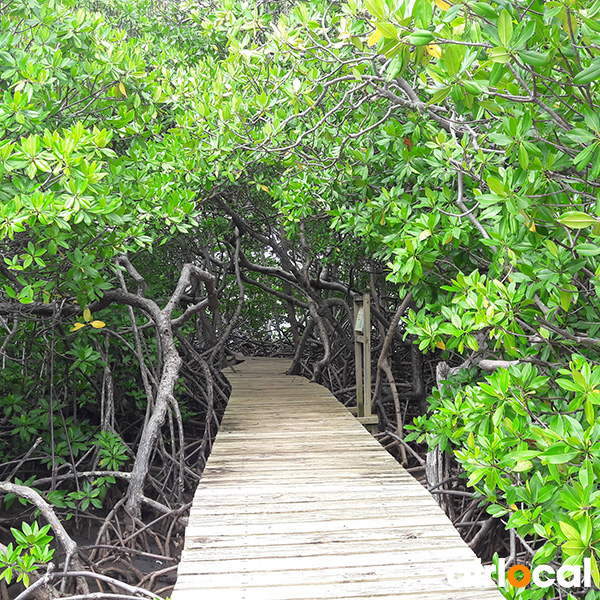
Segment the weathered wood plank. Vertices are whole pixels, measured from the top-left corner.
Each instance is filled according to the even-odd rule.
[[[190,560],[180,564],[178,574],[227,574],[264,572],[321,570],[341,568],[349,570],[375,566],[390,566],[386,571],[386,576],[393,578],[395,574],[402,574],[408,566],[416,565],[421,569],[445,570],[438,563],[446,563],[449,554],[445,548],[437,548],[414,551],[366,553],[357,553],[305,556],[295,554],[286,557],[268,558],[259,558],[254,556],[232,559],[223,559],[216,561]],[[451,548],[456,561],[473,561],[473,554],[465,544]],[[202,549],[189,552],[190,557],[202,558]]]
[[[449,524],[447,517],[440,511],[439,513],[417,514],[406,516],[398,516],[394,518],[382,518],[376,519],[367,517],[354,519],[323,521],[312,521],[308,523],[301,521],[289,520],[282,522],[273,522],[261,524],[230,524],[225,520],[214,520],[209,524],[196,526],[191,518],[186,534],[194,535],[245,536],[258,536],[266,533],[285,534],[291,535],[308,531],[315,532],[329,532],[342,531],[350,529],[357,531],[365,529],[390,527],[396,529],[402,529],[424,527],[436,524]]]
[[[218,437],[194,499],[173,600],[353,600],[369,598],[384,600],[501,600],[501,594],[495,589],[457,590],[448,582],[448,568],[464,569],[480,564],[428,492],[391,457],[328,391],[299,377],[286,377],[287,360],[253,359],[241,364],[230,375],[232,394]]]
[[[367,543],[374,542],[389,551],[398,548],[434,547],[438,545],[448,544],[450,548],[456,543],[464,543],[457,532],[449,533],[446,522],[426,528],[417,534],[412,527],[405,530],[358,530],[293,534],[268,534],[252,537],[187,535],[186,540],[186,548],[203,548],[207,550],[206,555],[208,560],[217,555],[214,549],[229,548],[238,548],[239,556],[248,556],[255,548],[259,553],[261,548],[279,553],[282,547],[286,546],[293,547],[300,545],[315,549],[318,553],[320,547],[327,544],[335,546],[352,548],[354,544],[363,542]]]
[[[294,585],[281,585],[271,584],[267,575],[262,585],[241,585],[229,576],[228,583],[233,584],[219,587],[211,585],[208,581],[199,588],[198,582],[205,579],[197,575],[182,575],[177,587],[178,594],[173,600],[198,600],[221,600],[225,599],[256,600],[302,600],[309,599],[328,600],[341,597],[356,598],[370,598],[382,595],[398,598],[409,598],[413,600],[417,594],[423,594],[421,598],[431,598],[433,592],[443,592],[436,596],[440,599],[464,600],[467,590],[453,589],[443,578],[431,577],[430,573],[413,578],[402,576],[392,579],[349,581],[343,580],[343,575],[317,584],[303,581]],[[478,593],[470,597],[481,599],[487,590],[478,590]],[[487,596],[497,600],[503,598],[496,590],[494,595]],[[191,591],[192,595],[180,594],[184,591]]]
[[[400,511],[405,506],[422,505],[421,496],[417,493],[409,491],[400,495],[381,496],[362,496],[358,491],[350,497],[346,494],[344,498],[336,499],[326,495],[320,496],[314,495],[310,498],[297,499],[279,495],[281,499],[268,496],[248,497],[237,495],[227,498],[228,502],[220,503],[212,503],[210,496],[204,495],[208,502],[203,504],[196,513],[209,515],[213,517],[221,514],[226,515],[232,512],[232,507],[236,507],[235,514],[269,513],[267,514],[306,512],[315,510],[316,502],[320,509],[327,510],[336,508],[346,510],[357,508],[362,510],[369,506],[380,515],[384,515],[390,511]]]
[[[340,581],[346,584],[363,584],[366,590],[369,586],[378,587],[386,582],[381,578],[384,573],[388,580],[401,581],[405,589],[410,588],[416,591],[447,589],[452,590],[447,573],[447,561],[437,563],[396,565],[389,563],[362,567],[334,568],[311,568],[304,570],[278,571],[255,571],[228,573],[183,573],[178,576],[184,580],[202,577],[204,589],[217,588],[249,589],[266,586],[272,589],[287,589],[294,587],[326,584],[336,588]],[[457,559],[453,563],[466,570],[473,568],[473,559],[464,561]]]
[[[497,600],[501,599],[497,590],[489,591],[475,590],[428,591],[423,593],[411,590],[403,591],[402,582],[397,582],[396,588],[391,591],[381,593],[374,591],[367,596],[360,589],[356,590],[339,589],[347,586],[336,586],[337,595],[323,595],[323,590],[302,588],[295,595],[289,596],[284,600],[354,600],[368,598],[375,598],[379,600]],[[201,600],[222,600],[236,597],[240,600],[263,600],[267,598],[277,598],[264,589],[254,589],[250,592],[245,590],[240,590],[239,594],[232,596],[231,589],[220,589],[202,590]],[[198,600],[198,589],[184,589],[178,591],[177,600]],[[305,591],[305,596],[297,594]],[[319,595],[307,595],[312,592]]]
[[[398,538],[391,537],[382,538],[381,532],[376,540],[364,537],[352,539],[349,535],[345,540],[336,535],[332,541],[311,541],[305,537],[297,543],[290,543],[290,539],[286,536],[270,536],[269,543],[261,545],[248,545],[253,541],[246,538],[239,543],[234,538],[227,546],[227,541],[222,539],[212,540],[208,538],[203,538],[187,540],[186,547],[189,552],[190,561],[195,556],[200,562],[208,562],[239,559],[243,555],[258,559],[262,558],[277,559],[289,557],[315,557],[345,555],[360,553],[389,554],[388,545]],[[464,549],[464,544],[461,539],[450,539],[446,537],[427,537],[411,540],[411,554],[439,550],[444,552],[444,560],[447,559],[448,551],[457,548]],[[206,551],[209,546],[211,550],[210,554]],[[241,551],[241,547],[245,547],[245,551]]]

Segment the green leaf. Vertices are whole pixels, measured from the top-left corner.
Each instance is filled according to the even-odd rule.
[[[467,440],[467,444],[470,449],[474,449],[475,447],[475,441],[474,436],[472,432],[470,432],[468,437]]]
[[[518,55],[524,63],[536,67],[541,67],[547,65],[550,61],[550,57],[549,52],[543,52],[527,50],[522,50],[518,52]]]
[[[406,38],[410,43],[416,46],[423,46],[428,44],[432,42],[436,38],[435,34],[429,31],[425,30],[416,30]]]
[[[528,460],[523,460],[525,461],[518,461],[515,466],[511,469],[513,473],[514,472],[524,472],[529,470],[534,467],[532,462]]]
[[[551,542],[548,542],[536,551],[535,558],[535,563],[539,564],[543,563],[553,558],[557,551],[557,547]]]
[[[557,378],[556,382],[561,388],[570,391],[581,392],[582,390],[580,386],[573,381],[569,379],[561,378]]]
[[[385,20],[384,4],[383,0],[365,0],[365,6],[370,13],[375,17],[382,20]]]
[[[485,476],[489,473],[487,468],[478,468],[470,473],[467,483],[468,486],[473,486]]]
[[[596,256],[600,254],[600,246],[590,243],[579,243],[576,247],[577,253],[583,256],[589,257]]]
[[[591,144],[579,152],[573,161],[577,168],[580,170],[587,166],[589,163],[596,148],[596,143]]]
[[[492,176],[489,176],[486,181],[490,190],[494,193],[498,195],[505,196],[505,189],[503,183],[498,179]]]
[[[523,144],[519,144],[518,155],[518,157],[519,163],[522,169],[526,170],[529,164],[529,156],[527,151]]]
[[[568,523],[563,521],[559,521],[559,525],[560,529],[565,537],[569,540],[580,540],[579,531],[572,526]]]
[[[504,47],[495,47],[489,51],[489,57],[492,62],[503,64],[507,63],[510,59],[510,54],[508,50]]]
[[[595,217],[579,211],[571,211],[562,215],[558,222],[572,229],[581,229],[595,224],[599,222]]]
[[[555,242],[550,239],[547,239],[545,243],[548,249],[555,258],[558,258],[559,254],[558,253],[558,248]]]
[[[590,83],[595,80],[600,79],[600,60],[596,59],[590,66],[583,70],[578,73],[573,79],[573,83],[577,85],[584,85]]]
[[[450,76],[456,75],[459,71],[462,63],[463,53],[458,46],[449,45],[444,48],[443,57],[443,62],[446,70]]]
[[[584,411],[587,423],[592,426],[595,421],[595,409],[593,404],[588,398],[584,404]]]
[[[540,455],[540,457],[546,460],[550,464],[565,464],[579,455],[579,451],[569,450],[566,444],[558,444],[551,447]]]
[[[468,4],[469,8],[473,10],[476,14],[480,16],[491,20],[495,20],[498,16],[496,10],[489,4],[485,2],[476,2]]]
[[[487,507],[486,511],[492,516],[497,518],[505,515],[509,512],[508,511],[507,509],[497,504],[491,504],[491,505]]]
[[[579,540],[570,540],[563,544],[562,547],[563,553],[569,556],[577,556],[581,554],[585,548],[584,544]]]
[[[590,558],[590,564],[592,575],[593,580],[596,587],[600,587],[600,572],[597,561],[596,556],[593,552]]]
[[[512,46],[520,50],[524,48],[529,40],[534,35],[536,28],[536,24],[534,20],[528,20],[523,26],[523,22],[518,26],[517,31],[516,40],[514,34],[512,40]]]
[[[512,18],[509,12],[505,9],[503,9],[500,14],[498,21],[498,30],[499,38],[504,47],[508,46],[511,40],[513,33],[513,29]]]
[[[383,37],[393,39],[397,39],[398,37],[396,29],[391,23],[381,22],[383,23],[379,22],[375,24],[377,30],[381,33]]]
[[[427,104],[437,104],[447,97],[450,93],[452,89],[452,86],[447,86],[436,90]]]
[[[496,61],[490,72],[489,77],[489,86],[496,86],[503,76],[505,71],[502,63]]]

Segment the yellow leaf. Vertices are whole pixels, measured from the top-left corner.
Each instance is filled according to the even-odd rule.
[[[511,503],[510,508],[515,511],[519,510],[516,504],[512,504]]]
[[[450,4],[444,0],[434,0],[436,6],[442,10],[443,11],[447,11],[451,6],[451,4]]]
[[[385,221],[385,212],[383,212],[381,217],[380,224],[380,225],[384,225]]]
[[[442,350],[445,350],[445,343],[442,341],[437,341],[435,344],[436,347]]]
[[[83,317],[86,322],[89,322],[91,319],[91,312],[89,308],[85,308],[83,312]]]
[[[263,191],[268,192],[270,191],[268,187],[266,185],[260,184],[260,187]]]
[[[90,323],[93,328],[99,329],[105,327],[106,324],[104,322],[97,320],[95,320]]]
[[[441,59],[442,55],[441,47],[435,44],[431,44],[426,46],[426,49],[429,54],[434,57],[438,59]]]
[[[123,83],[121,82],[118,83],[118,88],[122,95],[126,97],[127,97],[127,94],[126,89]]]
[[[534,221],[532,220],[528,228],[530,232],[536,232],[536,226]]]
[[[83,327],[85,327],[85,325],[86,324],[77,322],[70,330],[72,333],[72,331],[76,331],[82,328]]]
[[[382,34],[377,28],[371,35],[368,40],[367,43],[368,46],[371,47],[377,44],[381,38]]]

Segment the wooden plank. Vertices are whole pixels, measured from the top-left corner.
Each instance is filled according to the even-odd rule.
[[[212,462],[239,461],[242,456],[247,460],[269,460],[274,457],[299,459],[310,458],[331,458],[333,453],[342,459],[351,457],[355,458],[361,458],[375,453],[376,457],[381,457],[380,453],[381,447],[378,445],[358,443],[350,445],[345,443],[336,445],[330,444],[326,446],[312,444],[308,442],[300,443],[288,443],[275,448],[268,448],[262,443],[250,443],[242,444],[238,442],[233,445],[224,442],[214,449],[209,459]]]
[[[291,485],[283,482],[270,482],[265,484],[244,486],[243,491],[226,485],[219,485],[220,481],[212,481],[208,479],[203,479],[196,493],[200,494],[205,493],[221,502],[223,497],[240,494],[242,498],[246,495],[247,497],[261,495],[297,497],[308,497],[312,494],[319,494],[321,497],[326,494],[342,497],[345,493],[353,491],[364,491],[369,494],[374,493],[379,489],[386,488],[382,492],[392,493],[397,490],[398,494],[407,487],[402,480],[398,482],[392,482],[388,485],[384,486],[374,482],[358,482],[353,486],[330,482],[315,482]],[[428,494],[423,497],[425,502],[430,501],[432,497]],[[426,493],[425,489],[413,480],[411,484],[418,486]],[[199,501],[196,506],[200,507],[201,503]],[[419,490],[417,486],[413,490]]]
[[[323,388],[298,377],[286,377],[287,360],[252,359],[236,366],[236,372],[230,375],[233,391],[219,434],[194,498],[173,600],[352,600],[372,598],[387,600],[501,600],[498,590],[454,590],[448,580],[448,565],[461,568],[480,564],[426,489],[407,473],[341,404]]]
[[[228,515],[227,519],[218,519],[212,515],[195,513],[189,520],[189,526],[197,527],[214,525],[223,526],[244,525],[253,526],[268,523],[270,527],[280,523],[286,524],[293,520],[295,523],[302,524],[309,522],[313,525],[317,523],[330,523],[338,519],[341,512],[344,516],[344,522],[352,522],[352,526],[359,526],[354,521],[365,520],[374,522],[383,519],[387,519],[391,522],[398,518],[395,514],[401,515],[402,519],[416,518],[416,522],[420,518],[422,522],[438,522],[436,511],[431,508],[426,514],[418,502],[406,505],[405,509],[399,508],[396,513],[382,511],[364,504],[362,512],[360,505],[352,508],[344,507],[342,512],[342,507],[323,508],[316,506],[310,511],[263,512],[234,514]]]
[[[357,552],[344,554],[314,555],[305,556],[295,553],[289,556],[272,558],[262,558],[251,555],[228,560],[203,561],[203,550],[191,551],[187,554],[190,559],[179,565],[178,574],[221,574],[290,571],[320,570],[341,568],[350,569],[361,569],[374,566],[390,566],[385,575],[393,577],[395,572],[402,571],[409,565],[417,565],[423,569],[441,569],[439,564],[448,560],[448,551],[443,547],[432,549],[423,549],[416,551],[363,553]],[[451,548],[455,560],[473,561],[473,554],[465,544]],[[195,555],[199,559],[194,561]]]
[[[324,460],[322,464],[317,461],[312,461],[307,459],[294,463],[288,459],[275,458],[267,463],[259,461],[245,461],[242,454],[238,463],[208,462],[204,474],[204,478],[211,472],[245,474],[252,476],[266,471],[270,473],[272,481],[273,468],[280,468],[288,474],[304,471],[317,474],[320,469],[328,470],[331,475],[339,473],[349,476],[355,475],[362,477],[381,475],[400,480],[407,479],[406,474],[399,474],[392,464],[369,460],[365,457],[361,457],[355,463],[345,465],[333,460]]]
[[[177,591],[190,590],[194,595],[174,595],[172,600],[196,600],[200,598],[204,600],[242,599],[247,600],[298,600],[311,599],[328,600],[339,597],[362,598],[369,598],[386,595],[396,598],[408,598],[414,600],[416,593],[427,594],[421,597],[431,598],[431,592],[446,592],[447,595],[440,594],[437,598],[464,600],[466,590],[454,590],[442,577],[428,576],[417,576],[413,578],[402,576],[392,579],[354,581],[334,580],[316,583],[302,581],[294,585],[272,585],[267,575],[261,585],[242,585],[230,577],[227,581],[229,585],[218,587],[211,585],[208,581],[199,589],[198,585],[199,575],[182,575],[178,580]],[[494,596],[488,598],[503,599],[497,589]],[[478,590],[479,595],[471,596],[480,599],[486,590]]]
[[[374,425],[378,424],[379,420],[380,419],[376,416],[366,416],[362,417],[357,417],[357,421],[363,425]]]
[[[307,531],[315,532],[333,532],[351,529],[355,531],[388,527],[398,529],[406,529],[430,526],[436,524],[443,524],[450,525],[448,518],[440,510],[438,514],[433,513],[425,515],[419,514],[407,516],[399,516],[395,518],[363,518],[340,520],[311,521],[310,524],[300,521],[277,522],[258,524],[247,523],[243,524],[204,524],[196,526],[191,520],[186,530],[186,534],[203,536],[258,536],[264,534],[283,534],[292,535],[296,533],[303,533]]]
[[[378,482],[383,486],[389,478],[388,473],[370,473],[368,469],[364,469],[360,472],[356,471],[305,471],[297,473],[287,472],[279,477],[279,483],[286,484],[298,484],[303,483],[308,484],[321,481],[338,482],[342,485],[345,481],[349,484],[365,481],[371,483]],[[266,471],[262,473],[251,473],[245,474],[228,472],[224,469],[215,468],[206,471],[207,477],[204,481],[204,485],[213,485],[208,476],[219,475],[219,481],[214,482],[215,486],[224,484],[233,485],[260,484],[268,485],[273,480],[273,474]],[[410,480],[406,479],[408,485]]]
[[[438,544],[447,544],[450,549],[457,543],[464,543],[456,531],[452,535],[446,522],[427,527],[421,536],[415,536],[413,527],[402,530],[368,529],[313,533],[315,532],[297,533],[292,536],[288,534],[266,534],[252,537],[226,536],[211,536],[201,535],[201,529],[197,530],[194,536],[190,534],[186,536],[186,549],[201,548],[206,549],[207,560],[212,560],[223,548],[238,548],[239,556],[246,556],[256,549],[259,553],[261,548],[277,552],[284,547],[295,547],[299,545],[314,549],[318,552],[321,545],[334,545],[340,548],[345,547],[352,548],[355,544],[363,542],[378,544],[386,549],[393,548],[433,547]]]
[[[500,600],[499,591],[471,590],[429,591],[423,593],[410,590],[405,592],[400,581],[398,586],[392,591],[387,593],[374,591],[367,596],[364,595],[364,591],[342,590],[336,586],[339,595],[331,595],[325,596],[318,590],[314,591],[320,595],[309,596],[311,595],[292,596],[291,600],[349,600],[354,600],[368,598],[374,598],[378,600]],[[230,589],[213,589],[202,592],[201,600],[223,600],[232,598]],[[252,590],[253,596],[244,591],[234,597],[241,600],[262,600],[273,597],[267,594],[260,596],[261,590]],[[178,591],[177,600],[199,600],[198,589],[191,588]],[[351,592],[354,595],[346,595]],[[313,590],[304,590],[308,592]]]
[[[208,564],[200,562],[195,563],[189,562],[182,563],[178,570],[178,577],[184,581],[188,579],[202,578],[203,590],[214,588],[250,588],[267,586],[271,588],[289,588],[294,586],[327,584],[335,587],[339,582],[365,584],[365,590],[371,585],[375,586],[388,580],[403,581],[405,587],[410,581],[414,590],[451,588],[448,578],[447,553],[446,559],[440,558],[436,561],[425,556],[426,563],[395,564],[391,558],[381,564],[377,563],[363,566],[350,566],[342,568],[331,568],[314,566],[318,560],[311,559],[313,567],[284,570],[273,569],[224,572],[204,572]],[[452,558],[455,568],[467,572],[475,569],[473,556],[467,559],[460,557]],[[201,570],[184,571],[185,567],[198,566]],[[220,563],[212,563],[212,566],[227,565],[227,560]]]
[[[196,550],[202,552],[202,560],[207,562],[241,558],[241,556],[250,556],[254,558],[283,558],[289,556],[328,556],[354,554],[359,552],[380,553],[388,554],[391,548],[410,547],[410,552],[416,553],[426,550],[464,548],[464,543],[460,537],[448,536],[444,535],[443,526],[429,527],[430,535],[410,540],[405,538],[406,544],[400,544],[397,536],[380,531],[370,531],[365,535],[348,534],[324,535],[317,536],[308,534],[291,538],[285,535],[278,536],[272,535],[256,540],[249,538],[223,538],[195,537],[185,541],[186,560],[199,560]],[[260,545],[258,541],[265,542]]]
[[[232,507],[236,507],[236,514],[245,514],[259,511],[272,513],[283,512],[294,512],[314,510],[317,503],[320,508],[336,507],[344,510],[356,507],[362,508],[367,505],[382,513],[392,510],[397,510],[401,513],[403,507],[417,504],[423,508],[422,495],[416,490],[406,490],[401,495],[395,494],[378,496],[374,494],[364,495],[358,490],[341,498],[335,498],[328,494],[295,497],[280,493],[275,497],[266,494],[246,496],[242,493],[230,495],[221,502],[214,501],[209,490],[203,490],[204,493],[195,495],[201,512],[215,516],[222,514],[227,515],[232,511]]]

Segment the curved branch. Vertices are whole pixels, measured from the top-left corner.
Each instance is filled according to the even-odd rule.
[[[11,493],[19,497],[29,500],[39,510],[51,527],[66,554],[65,565],[68,565],[71,561],[77,570],[82,568],[78,555],[78,548],[76,542],[71,538],[62,524],[51,506],[38,492],[31,488],[26,486],[11,483],[11,482],[4,481],[0,483],[0,492]],[[81,590],[88,592],[87,584],[79,580],[78,584]]]

